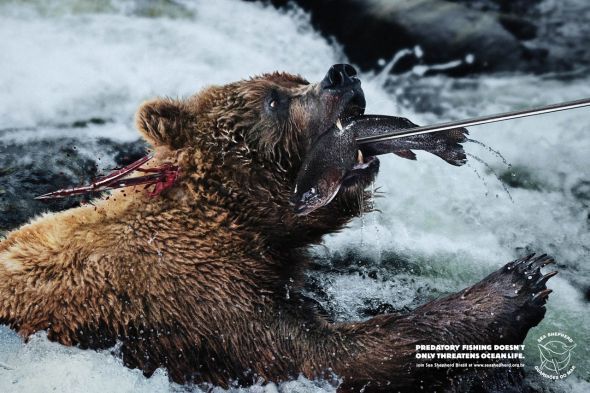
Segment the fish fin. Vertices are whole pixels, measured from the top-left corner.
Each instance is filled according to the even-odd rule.
[[[450,143],[451,142],[458,143],[462,143],[467,141],[467,135],[469,135],[468,129],[464,128],[455,128],[457,129],[453,129],[446,131],[442,131],[441,134],[445,135],[445,139]]]
[[[411,160],[416,160],[416,155],[413,151],[409,150],[401,150],[397,151],[393,151],[393,153],[403,158],[405,158]]]
[[[462,145],[460,144],[467,141],[468,130],[465,128],[458,128],[440,132],[440,136],[444,144],[442,149],[438,149],[430,152],[438,156],[450,164],[456,166],[463,166],[467,161],[466,154]]]

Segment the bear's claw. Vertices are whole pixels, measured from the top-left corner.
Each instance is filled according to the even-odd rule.
[[[540,269],[555,262],[553,258],[545,254],[537,256],[532,254],[509,263],[502,269],[504,273],[512,273],[512,286],[517,288],[517,284],[520,284],[520,288],[515,289],[514,293],[509,297],[517,296],[523,294],[530,294],[530,300],[537,306],[543,306],[552,290],[546,288],[546,284],[548,280],[557,274],[556,270],[543,275]]]
[[[543,254],[537,257],[536,258],[534,253],[522,258],[516,260],[505,265],[505,269],[508,271],[516,268],[521,273],[526,270],[535,270],[537,271],[541,268],[553,263],[555,263],[554,259],[546,254]]]
[[[551,289],[545,289],[534,295],[532,299],[534,303],[535,302],[542,304],[547,300],[549,294],[553,292],[552,291]]]
[[[536,284],[539,285],[545,285],[548,280],[552,277],[558,274],[558,271],[553,271],[546,274],[539,279]]]

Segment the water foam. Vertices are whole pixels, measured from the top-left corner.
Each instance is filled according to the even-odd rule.
[[[418,152],[418,163],[385,156],[377,183],[385,197],[375,200],[379,210],[353,223],[350,229],[325,240],[328,255],[351,248],[369,258],[378,278],[357,271],[353,274],[331,271],[314,275],[329,293],[329,308],[341,319],[357,319],[366,301],[382,301],[400,309],[439,294],[454,291],[474,283],[509,260],[531,249],[551,252],[561,263],[563,272],[549,284],[554,290],[545,320],[533,330],[527,343],[531,349],[536,335],[559,329],[581,344],[590,342],[588,307],[579,290],[590,276],[587,260],[590,241],[587,226],[588,207],[570,190],[587,179],[590,116],[583,109],[559,114],[473,128],[471,136],[499,150],[513,165],[523,167],[544,179],[542,189],[512,188],[514,205],[505,198],[486,197],[479,178],[468,168],[454,168],[437,158]],[[0,137],[25,143],[33,138],[49,138],[67,135],[82,139],[103,136],[132,141],[137,135],[132,126],[132,115],[141,101],[159,95],[186,97],[209,83],[219,84],[267,71],[282,70],[298,72],[312,80],[320,79],[330,64],[345,61],[341,51],[311,29],[308,17],[298,10],[286,13],[258,4],[232,1],[160,2],[156,9],[143,6],[143,1],[118,3],[68,0],[49,7],[42,1],[25,4],[0,2],[0,49],[3,54],[0,73],[11,76],[0,79],[0,128],[32,127],[35,131],[4,133]],[[459,80],[440,76],[422,79],[412,74],[395,78],[382,74],[361,74],[370,112],[404,115],[421,124],[425,124],[590,96],[589,78],[565,81],[529,76],[491,76]],[[24,345],[11,330],[0,329],[0,361],[13,369],[0,368],[0,391],[80,391],[142,392],[186,390],[168,382],[164,370],[147,379],[137,371],[124,368],[118,359],[105,352],[84,351],[48,342],[41,332]],[[257,386],[239,391],[296,392],[334,391],[331,386],[302,378],[279,385]],[[60,128],[55,125],[91,118],[109,119],[108,124],[80,129]],[[470,163],[486,180],[492,196],[501,191],[501,185],[477,162]],[[587,380],[570,378],[558,388],[564,391],[589,391]],[[573,355],[579,370],[590,370],[590,362],[581,351]],[[396,270],[387,264],[392,252],[411,268]],[[466,148],[479,155],[477,145],[469,144]],[[501,163],[492,167],[502,171]]]

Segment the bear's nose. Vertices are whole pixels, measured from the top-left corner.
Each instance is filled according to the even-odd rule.
[[[348,64],[334,64],[329,70],[325,77],[321,83],[321,87],[324,89],[342,88],[347,87],[359,81],[357,77],[356,79],[357,72],[354,67]]]

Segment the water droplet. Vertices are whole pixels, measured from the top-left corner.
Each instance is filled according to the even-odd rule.
[[[481,142],[473,139],[467,139],[467,141],[474,143],[486,148],[489,152],[493,153],[496,157],[500,158],[505,165],[509,167],[513,167],[512,166],[505,158],[500,152]]]
[[[492,167],[480,158],[470,153],[466,153],[466,155],[472,158],[486,167],[496,178],[500,183],[503,189],[509,198],[512,203],[514,203],[514,201],[508,189],[505,184],[497,174],[492,168]],[[498,197],[498,195],[495,196]]]

